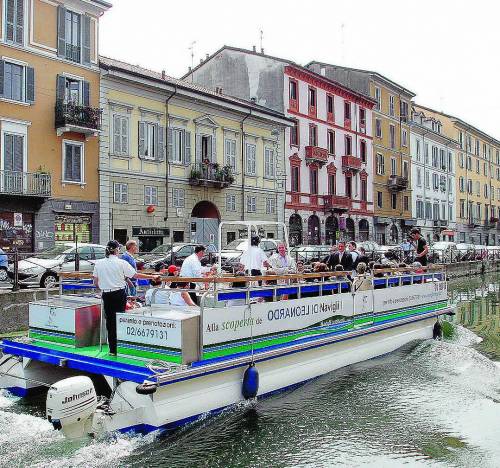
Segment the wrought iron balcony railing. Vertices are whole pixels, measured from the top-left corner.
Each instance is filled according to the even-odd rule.
[[[67,103],[59,100],[56,105],[55,114],[55,125],[56,129],[67,128],[71,131],[78,131],[78,129],[86,129],[93,132],[101,130],[102,110],[103,109],[77,105],[71,102]]]
[[[66,59],[75,62],[80,63],[81,59],[81,47],[66,43],[65,57]]]
[[[191,166],[191,169],[189,177],[189,183],[193,185],[210,186],[219,188],[223,188],[227,187],[233,183],[235,179],[231,166],[221,166],[217,163],[198,163]]]
[[[392,191],[397,191],[406,190],[408,187],[408,178],[406,177],[399,176],[395,175],[391,175],[388,180],[388,189]]]
[[[46,197],[51,197],[51,175],[44,173],[31,173],[27,172],[2,170],[0,173],[0,194],[5,194],[15,196]]]
[[[328,211],[328,210],[339,211],[344,211],[349,210],[351,206],[351,202],[350,198],[346,196],[334,195],[327,195],[323,197],[324,201],[324,209]]]

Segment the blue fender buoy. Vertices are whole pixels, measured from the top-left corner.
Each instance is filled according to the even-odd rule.
[[[255,363],[252,362],[246,370],[243,377],[242,392],[243,397],[248,400],[256,397],[258,392],[259,386],[259,374],[257,368],[255,367]]]

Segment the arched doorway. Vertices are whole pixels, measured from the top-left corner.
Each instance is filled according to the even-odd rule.
[[[289,221],[289,240],[290,246],[300,245],[303,243],[302,226],[302,219],[299,215],[295,213],[290,216]]]
[[[348,241],[355,240],[355,224],[353,219],[351,218],[347,218],[346,221],[346,240]]]
[[[333,245],[335,244],[337,240],[338,222],[337,218],[335,216],[331,215],[326,219],[325,224],[325,240],[326,244]]]
[[[359,221],[359,233],[358,240],[361,241],[365,241],[369,239],[369,224],[367,220],[363,219]]]
[[[220,219],[219,210],[214,203],[207,201],[201,201],[196,204],[191,212],[190,231],[190,236],[191,242],[207,245],[213,244],[218,249],[218,227]]]
[[[398,226],[392,225],[390,229],[390,242],[393,243],[397,243],[398,241],[398,235],[399,235],[397,227]]]
[[[314,215],[310,215],[308,222],[308,241],[309,245],[320,245],[320,222],[318,216]]]

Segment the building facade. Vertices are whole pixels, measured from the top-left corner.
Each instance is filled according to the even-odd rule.
[[[57,1],[33,0],[0,0],[0,240],[1,246],[10,249],[15,247],[26,252],[47,248],[57,243],[72,241],[77,237],[81,242],[98,240],[99,219],[98,204],[98,136],[100,128],[98,48],[99,18],[111,5],[101,0],[79,0]]]
[[[282,114],[190,83],[125,63],[101,57],[101,105],[103,109],[103,131],[101,137],[99,170],[101,191],[100,196],[101,241],[113,238],[123,243],[130,238],[138,239],[141,251],[148,251],[160,244],[174,242],[193,242],[217,245],[219,221],[265,220],[283,221],[284,187],[276,177],[283,166],[285,128],[292,124]],[[223,245],[246,234],[233,225],[223,231]],[[260,234],[269,237],[280,236],[278,230],[269,228]]]
[[[320,74],[337,81],[375,100],[372,117],[373,140],[374,180],[373,186],[374,196],[374,214],[375,240],[381,244],[395,244],[406,238],[409,230],[415,223],[411,213],[411,186],[410,130],[409,126],[411,101],[416,94],[376,72],[356,69],[318,62],[311,62],[306,67]]]
[[[331,244],[340,239],[353,239],[366,240],[373,237],[373,206],[372,109],[375,103],[372,99],[339,83],[287,60],[270,56],[257,52],[225,46],[188,73],[184,78],[214,89],[222,88],[231,94],[281,112],[294,120],[294,126],[287,131],[286,143],[285,172],[278,176],[286,178],[285,217],[289,225],[291,244]]]
[[[458,141],[456,172],[456,194],[455,201],[457,213],[457,225],[455,241],[483,245],[500,245],[500,142],[487,134],[458,118],[421,106],[416,106],[416,109],[443,122],[443,132],[449,137]]]
[[[457,142],[445,136],[442,132],[442,123],[433,117],[426,116],[424,112],[412,110],[410,138],[412,179],[412,215],[425,238],[430,243],[438,241],[454,241],[456,236],[456,206],[455,202],[456,190],[456,183],[455,179]]]

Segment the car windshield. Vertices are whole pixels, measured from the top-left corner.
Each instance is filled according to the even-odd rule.
[[[225,249],[230,250],[240,250],[242,251],[247,249],[247,244],[248,244],[247,240],[243,240],[239,239],[240,240],[235,240],[231,242],[227,245]]]
[[[52,248],[41,251],[37,256],[39,257],[46,258],[54,258],[59,256],[66,252],[72,251],[72,247],[62,244],[64,245],[56,245]]]
[[[171,245],[165,244],[162,245],[160,245],[151,250],[151,253],[165,253],[171,250]]]

